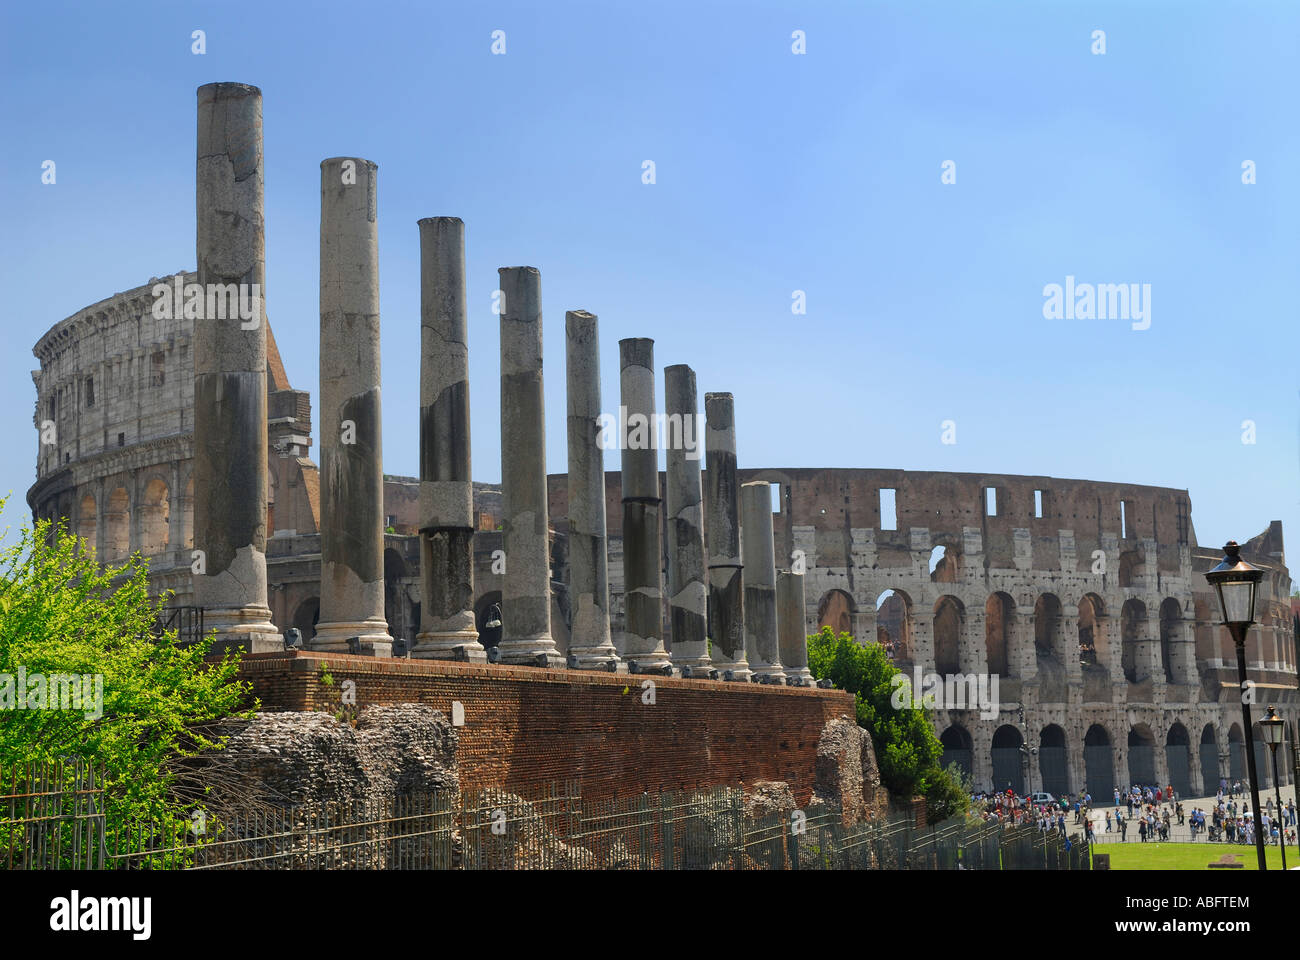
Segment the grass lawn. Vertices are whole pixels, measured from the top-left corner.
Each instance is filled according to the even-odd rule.
[[[1247,870],[1257,870],[1257,855],[1254,847],[1236,844],[1206,843],[1150,843],[1097,844],[1091,849],[1094,854],[1111,854],[1111,870],[1206,870],[1210,862],[1218,860],[1226,854],[1234,854]],[[1281,850],[1275,847],[1267,847],[1266,854],[1268,869],[1281,870]],[[1293,845],[1287,849],[1288,867],[1300,866],[1300,854]]]

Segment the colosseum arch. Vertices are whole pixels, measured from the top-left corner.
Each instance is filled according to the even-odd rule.
[[[1203,796],[1213,796],[1217,793],[1219,782],[1223,775],[1220,770],[1220,761],[1217,742],[1213,724],[1206,723],[1201,734],[1199,756],[1202,775]]]
[[[141,552],[146,556],[152,556],[165,552],[168,548],[170,541],[170,492],[167,484],[160,476],[152,475],[146,482],[138,509],[139,515],[139,542]]]
[[[1121,662],[1125,678],[1130,683],[1137,683],[1148,679],[1148,672],[1144,664],[1139,663],[1139,645],[1145,638],[1147,614],[1145,604],[1136,599],[1125,600],[1121,613]]]
[[[1063,637],[1062,639],[1062,607],[1059,598],[1049,592],[1039,595],[1034,610],[1035,649],[1039,679],[1039,698],[1041,702],[1059,703],[1066,701],[1066,680]]]
[[[101,556],[102,562],[118,562],[128,557],[130,550],[131,511],[129,494],[126,486],[118,485],[108,494],[105,513],[105,533]]]
[[[1170,727],[1166,740],[1165,750],[1168,775],[1168,782],[1181,797],[1189,797],[1192,793],[1190,775],[1190,740],[1188,732],[1181,722],[1175,721]]]
[[[1100,724],[1092,724],[1087,730],[1084,740],[1084,762],[1086,790],[1093,796],[1096,803],[1100,804],[1113,797],[1115,787],[1114,752],[1112,740],[1106,728]]]
[[[194,493],[193,476],[192,471],[188,477],[184,490],[184,494],[182,506],[183,510],[183,526],[185,533],[185,550],[194,550],[194,528],[193,515]]]
[[[1180,624],[1182,620],[1182,607],[1176,598],[1166,598],[1161,604],[1159,611],[1160,623],[1160,655],[1165,679],[1167,683],[1185,682],[1174,662],[1175,644],[1179,637]]]
[[[304,643],[314,637],[316,632],[316,626],[319,621],[320,613],[320,602],[319,597],[310,597],[299,604],[293,616],[292,625],[300,631],[301,638]]]
[[[941,767],[945,768],[954,763],[962,770],[966,777],[973,777],[973,741],[969,732],[963,727],[957,724],[953,724],[944,730],[939,739],[943,750],[940,760]]]
[[[1021,751],[1023,738],[1019,730],[1011,725],[1003,725],[994,732],[991,743],[991,759],[993,774],[993,790],[998,791],[1012,790],[1019,795],[1023,795],[1025,791],[1023,755]]]
[[[1039,768],[1041,789],[1054,795],[1059,798],[1070,792],[1066,734],[1059,725],[1049,724],[1040,731],[1039,760]]]
[[[940,583],[955,583],[959,582],[960,556],[953,545],[942,543],[933,547],[930,555],[929,566],[931,582]]]
[[[1080,662],[1085,665],[1108,666],[1109,660],[1108,639],[1106,633],[1107,618],[1104,600],[1095,593],[1087,593],[1078,601],[1078,637]]]
[[[1128,757],[1129,783],[1141,786],[1156,786],[1157,779],[1155,769],[1155,738],[1147,724],[1139,723],[1131,727],[1128,733]]]
[[[829,625],[835,634],[843,633],[854,634],[853,628],[855,609],[853,598],[846,591],[833,589],[824,593],[818,604],[818,629]]]
[[[941,675],[961,674],[961,639],[964,632],[965,608],[959,599],[949,594],[939,598],[934,607],[933,629],[935,658],[935,671]]]
[[[1144,560],[1140,552],[1136,550],[1130,550],[1121,553],[1118,574],[1118,587],[1123,588],[1141,587],[1142,571]]]
[[[1239,723],[1233,723],[1229,729],[1228,736],[1229,771],[1228,779],[1245,781],[1247,777],[1247,767],[1242,729]]]
[[[911,669],[914,657],[912,641],[912,600],[906,593],[900,590],[887,589],[877,597],[877,638],[887,650],[892,650],[892,659],[897,667]]]
[[[1252,726],[1252,735],[1254,750],[1256,773],[1260,790],[1273,787],[1273,771],[1271,763],[1271,751],[1265,744],[1263,734],[1257,720]]]
[[[1015,603],[1011,596],[1003,592],[996,592],[987,598],[985,604],[985,646],[989,673],[1005,677],[1014,676],[1010,665],[1014,662],[1011,644],[1015,618]]]
[[[97,503],[92,493],[85,493],[79,502],[76,532],[78,537],[85,541],[85,555],[92,558],[97,557],[97,528],[98,522]]]

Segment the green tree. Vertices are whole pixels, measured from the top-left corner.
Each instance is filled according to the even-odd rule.
[[[21,529],[18,541],[0,553],[0,796],[13,784],[15,764],[65,763],[70,786],[73,760],[103,769],[104,810],[110,832],[124,824],[147,822],[159,828],[184,830],[205,793],[185,759],[223,745],[214,725],[233,716],[248,716],[249,685],[237,682],[238,651],[207,664],[212,635],[190,645],[178,645],[175,630],[154,636],[158,611],[167,598],[149,598],[146,562],[137,555],[120,566],[100,566],[64,524],[42,520]],[[81,697],[56,692],[55,675],[78,677]],[[0,850],[5,850],[4,822],[0,813]],[[20,673],[27,689],[17,690]]]
[[[902,797],[923,796],[927,799],[927,817],[934,822],[965,811],[966,798],[962,783],[938,765],[943,750],[923,710],[895,707],[892,702],[898,686],[892,679],[901,674],[878,643],[859,644],[847,633],[836,634],[828,625],[808,638],[809,670],[819,679],[829,679],[837,687],[854,695],[857,724],[870,732],[883,784],[895,795]]]

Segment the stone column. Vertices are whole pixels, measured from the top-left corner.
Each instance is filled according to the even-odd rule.
[[[377,229],[376,164],[360,158],[332,158],[321,162],[320,283],[320,514],[321,572],[320,619],[309,649],[391,656],[392,640],[385,621],[383,552],[384,548],[380,334]]]
[[[422,595],[421,618],[410,657],[428,659],[455,659],[486,662],[486,654],[478,639],[474,613],[473,537],[474,533],[470,438],[464,224],[458,217],[420,219],[421,330],[420,469],[419,514]]]
[[[502,596],[503,637],[499,646],[502,662],[560,667],[565,663],[555,644],[550,629],[550,567],[543,382],[543,347],[540,272],[534,267],[500,268],[501,420],[504,573]]]
[[[664,645],[661,577],[662,565],[662,524],[658,471],[658,441],[655,417],[653,339],[631,338],[619,341],[621,401],[627,419],[625,434],[620,438],[622,451],[621,468],[625,585],[625,634],[623,654],[633,672],[663,672],[672,668]]]
[[[740,544],[736,443],[733,396],[729,393],[706,393],[706,475],[705,510],[709,582],[708,605],[708,628],[714,665],[722,671],[724,679],[747,680],[751,673],[746,657],[744,639],[744,591]]]
[[[780,660],[786,674],[788,684],[795,686],[811,686],[815,681],[808,667],[807,644],[807,628],[805,618],[805,575],[781,570],[777,575],[776,590],[777,618]]]
[[[770,485],[768,481],[754,481],[740,485],[740,501],[742,528],[742,554],[744,565],[745,645],[746,655],[753,673],[764,682],[782,682],[786,675],[781,666],[776,615],[775,564]]]
[[[261,93],[256,87],[237,83],[214,83],[198,87],[196,223],[198,282],[206,292],[248,305],[232,318],[196,319],[194,337],[194,452],[195,548],[202,551],[203,573],[194,575],[195,604],[204,608],[205,629],[216,631],[215,651],[238,645],[253,653],[283,649],[282,637],[271,622],[267,598],[266,557],[268,474],[267,365],[264,299],[263,151]]]
[[[695,373],[687,364],[665,367],[665,410],[667,417],[665,494],[668,522],[668,589],[672,644],[671,657],[673,664],[692,676],[707,676],[712,667],[707,640],[707,597],[701,471],[702,442]]]
[[[569,591],[573,619],[567,661],[572,668],[616,670],[619,661],[610,630],[606,517],[603,451],[600,443],[601,391],[597,316],[580,310],[566,312],[566,360],[567,390]]]

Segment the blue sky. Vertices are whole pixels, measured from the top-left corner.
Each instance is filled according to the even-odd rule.
[[[654,337],[657,364],[691,363],[701,388],[736,394],[740,466],[842,466],[1037,474],[1188,488],[1201,544],[1251,537],[1275,518],[1300,537],[1300,385],[1297,373],[1297,265],[1300,261],[1300,138],[1294,97],[1300,86],[1300,3],[1150,3],[335,3],[8,4],[0,24],[1,267],[5,288],[0,488],[17,496],[4,520],[17,523],[36,466],[31,347],[44,331],[82,306],[194,263],[195,87],[217,80],[252,82],[264,90],[268,309],[292,383],[317,395],[319,161],[344,154],[378,162],[386,473],[417,472],[419,217],[460,215],[467,226],[474,476],[500,479],[497,317],[490,311],[498,266],[528,264],[542,270],[546,336],[548,469],[564,471],[564,310],[585,308],[601,316],[605,407],[617,407],[618,338]],[[1044,320],[1043,288],[1070,275],[1079,282],[1151,284],[1151,328],[1136,332],[1126,320]],[[941,421],[955,420],[957,443],[941,444]],[[807,314],[791,314],[792,291],[806,291]],[[57,184],[40,183],[45,159],[57,161]],[[506,31],[506,55],[492,55],[492,31]],[[806,31],[806,55],[792,54],[792,31]],[[206,31],[206,54],[191,53],[194,29]],[[1105,30],[1106,54],[1092,54],[1092,31]],[[1257,184],[1242,184],[1242,161],[1255,162]],[[642,184],[642,161],[654,160],[657,183]],[[1241,443],[1245,419],[1256,422],[1257,443]],[[956,163],[956,184],[940,183],[946,160]]]

